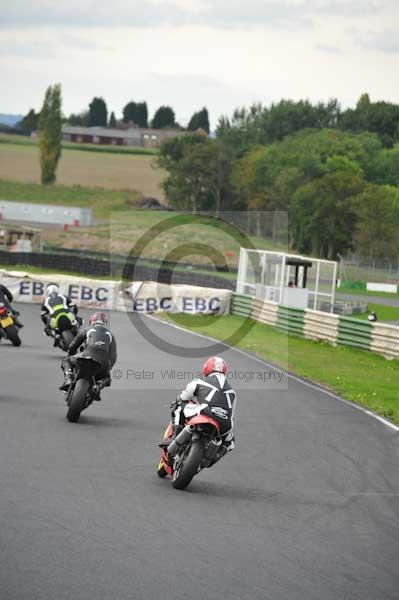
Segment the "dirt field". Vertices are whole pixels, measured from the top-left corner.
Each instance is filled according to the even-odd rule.
[[[57,183],[67,185],[97,186],[109,189],[128,189],[137,190],[147,196],[152,196],[161,200],[165,198],[160,184],[165,176],[165,171],[153,167],[154,157],[86,152],[64,149],[57,171]],[[10,144],[0,144],[0,178],[10,180],[40,183],[40,175],[38,149],[36,146],[21,146]]]

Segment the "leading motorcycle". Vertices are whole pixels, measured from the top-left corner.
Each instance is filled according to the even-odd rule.
[[[172,479],[173,487],[181,490],[186,488],[192,480],[201,470],[212,466],[218,458],[218,454],[222,452],[222,439],[220,435],[220,425],[218,421],[207,415],[199,414],[187,420],[184,429],[168,444],[168,440],[172,435],[172,423],[169,423],[164,435],[160,460],[157,469],[158,476],[164,478],[169,475]]]
[[[22,342],[19,333],[12,310],[3,303],[0,303],[0,339],[5,338],[9,339],[14,346],[20,346]]]
[[[70,310],[63,310],[55,316],[50,318],[49,327],[49,333],[54,339],[54,346],[59,346],[64,352],[68,351],[69,346],[77,334],[83,322],[80,318],[75,316]]]

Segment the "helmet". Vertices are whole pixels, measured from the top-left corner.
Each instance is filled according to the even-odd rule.
[[[107,325],[107,317],[105,313],[101,312],[95,312],[90,316],[89,321],[90,325],[100,324],[101,325]]]
[[[50,284],[48,285],[47,286],[47,293],[49,296],[53,294],[58,294],[59,290],[58,285],[54,284]]]
[[[206,377],[212,373],[215,372],[223,373],[225,375],[227,374],[228,368],[226,361],[220,357],[211,357],[207,359],[202,368],[202,374]]]

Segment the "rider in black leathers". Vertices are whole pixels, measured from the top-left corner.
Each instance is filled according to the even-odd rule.
[[[19,320],[19,312],[12,308],[11,303],[13,300],[13,296],[9,289],[4,285],[0,283],[0,303],[4,304],[8,309],[10,309],[13,315],[15,323],[19,328],[23,328],[23,324]]]
[[[115,364],[117,357],[117,351],[115,338],[107,327],[107,321],[105,313],[94,313],[89,320],[90,327],[80,331],[71,343],[68,350],[68,357],[62,361],[62,367],[65,378],[64,383],[60,386],[60,390],[67,391],[72,381],[73,371],[76,366],[78,358],[90,358],[99,364],[99,369],[96,375],[97,381],[102,380],[103,387],[111,385],[110,374],[110,370]],[[78,354],[75,353],[83,345],[83,350]]]

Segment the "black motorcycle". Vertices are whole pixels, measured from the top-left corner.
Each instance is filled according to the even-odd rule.
[[[66,416],[69,422],[77,423],[79,419],[81,412],[87,408],[92,402],[101,400],[100,392],[105,385],[105,380],[97,380],[96,376],[101,368],[101,365],[90,357],[77,357],[77,363],[72,382],[66,394],[66,401],[68,408]]]

